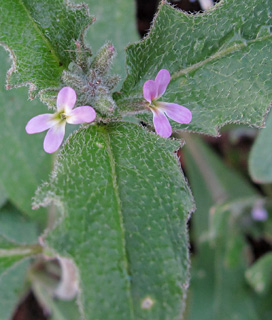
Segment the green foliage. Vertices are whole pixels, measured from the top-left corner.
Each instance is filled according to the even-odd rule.
[[[192,138],[187,141],[185,159],[189,179],[196,202],[197,210],[193,216],[193,236],[195,247],[195,253],[192,260],[192,276],[187,305],[186,320],[209,320],[226,319],[249,320],[269,319],[264,308],[258,311],[257,298],[247,285],[245,278],[245,271],[247,270],[249,258],[248,254],[249,249],[242,231],[249,229],[255,223],[250,216],[251,209],[258,197],[256,191],[248,184],[246,180],[234,171],[223,164],[219,157],[200,141]],[[224,197],[216,198],[219,190],[223,190]]]
[[[136,27],[136,22],[135,1],[131,0],[119,0],[115,1],[103,0],[98,1],[94,0],[86,0],[83,2],[87,3],[91,14],[95,17],[96,21],[91,28],[89,28],[86,34],[86,40],[90,45],[94,53],[97,53],[99,49],[103,46],[106,41],[112,42],[116,50],[117,55],[114,61],[112,71],[117,73],[123,78],[125,78],[125,55],[124,48],[130,43],[137,40],[138,38]],[[75,2],[82,3],[78,0]]]
[[[0,235],[13,242],[15,242],[18,244],[36,244],[38,237],[38,231],[37,224],[32,220],[24,216],[14,207],[7,203],[0,211]]]
[[[52,298],[52,293],[48,292],[42,284],[35,282],[31,285],[34,291],[36,296],[41,304],[46,307],[49,312],[50,316],[49,320],[80,320],[81,318],[79,308],[75,300],[69,301],[65,301]]]
[[[80,297],[86,319],[135,319],[179,319],[188,282],[188,249],[186,225],[188,215],[193,209],[191,194],[181,173],[174,152],[179,146],[178,142],[162,139],[133,124],[116,123],[105,126],[92,126],[78,131],[70,137],[59,156],[50,182],[40,189],[35,203],[46,205],[52,200],[62,209],[63,221],[47,237],[46,242],[49,247],[57,251],[60,255],[72,257],[79,270],[81,292]]]
[[[26,285],[25,287],[26,276],[29,265],[29,257],[33,256],[41,251],[39,246],[37,244],[37,225],[32,221],[26,218],[22,215],[13,207],[9,203],[0,210],[0,308],[1,312],[0,317],[1,320],[8,320],[10,319],[19,300],[25,292]]]
[[[267,119],[266,127],[260,131],[259,135],[254,144],[251,151],[249,161],[249,170],[252,178],[255,182],[260,183],[272,183],[272,113],[270,113]]]
[[[128,75],[120,94],[115,95],[116,102],[123,113],[127,113],[142,110],[143,114],[137,115],[140,119],[152,124],[152,114],[144,108],[142,89],[145,80],[154,79],[158,71],[163,68],[168,69],[172,75],[172,79],[165,94],[160,100],[179,103],[190,109],[193,115],[192,122],[188,125],[182,125],[172,122],[173,127],[177,129],[186,129],[208,134],[217,135],[220,127],[229,122],[244,123],[256,126],[263,126],[263,118],[269,107],[272,99],[272,77],[270,57],[272,53],[271,26],[272,1],[268,0],[253,0],[249,2],[233,0],[225,0],[204,14],[190,15],[175,9],[163,1],[149,34],[144,40],[128,47],[127,52]]]
[[[2,49],[0,55],[0,60],[2,64],[2,71],[0,75],[0,151],[1,155],[0,160],[0,182],[8,198],[21,210],[26,214],[34,216],[38,219],[44,219],[43,211],[37,212],[32,212],[31,199],[34,195],[36,189],[43,179],[45,180],[51,169],[52,157],[42,150],[42,144],[43,134],[39,135],[27,135],[25,131],[25,126],[29,119],[36,115],[47,111],[45,106],[42,106],[40,102],[31,102],[27,101],[27,93],[25,88],[21,88],[14,91],[6,91],[3,89],[4,85],[5,70],[9,64],[9,59]]]
[[[271,275],[272,265],[272,253],[268,253],[262,257],[246,271],[246,277],[249,283],[254,289],[257,293],[262,293],[260,294],[266,293],[270,290],[272,293],[272,279]]]
[[[7,196],[2,186],[0,184],[0,208],[4,205],[7,200]]]
[[[25,260],[20,263],[15,265],[14,267],[9,269],[4,275],[0,274],[0,300],[1,320],[10,320],[14,312],[14,310],[17,305],[19,300],[24,292],[25,278],[27,272],[29,261]]]
[[[67,3],[63,0],[48,0],[44,1],[30,0],[16,0],[12,1],[2,1],[0,13],[0,41],[10,52],[13,58],[13,65],[8,74],[7,82],[9,87],[14,87],[30,84],[30,95],[35,94],[44,89],[59,87],[61,84],[60,79],[63,69],[67,69],[70,62],[75,59],[75,41],[78,40],[91,21],[85,6],[73,6]]]
[[[37,226],[34,222],[27,219],[23,216],[11,205],[8,204],[0,210],[0,277],[10,267],[19,261],[25,258],[36,254],[40,252],[40,248],[37,244]]]
[[[196,199],[197,209],[193,216],[194,226],[193,231],[195,236],[194,240],[196,243],[201,242],[201,236],[210,231],[210,219],[209,214],[213,205],[227,201],[232,202],[238,199],[251,199],[253,200],[258,198],[256,191],[239,173],[223,164],[222,160],[204,143],[199,139],[193,136],[185,135],[186,142],[185,151],[186,167],[188,170],[189,179],[195,199]]]
[[[50,287],[50,286],[56,285],[56,281],[52,281],[52,275],[41,273],[37,278],[37,274],[33,280],[33,274],[31,275],[32,285],[32,289],[36,297],[40,304],[45,307],[50,315],[50,320],[80,320],[81,318],[79,308],[75,300],[64,301],[53,297],[54,293]]]

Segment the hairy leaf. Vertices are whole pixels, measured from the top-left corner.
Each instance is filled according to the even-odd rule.
[[[270,113],[267,120],[266,124],[266,128],[262,129],[259,134],[252,148],[249,159],[249,171],[252,178],[255,182],[260,183],[272,183],[272,113]]]
[[[160,100],[178,103],[190,109],[193,115],[192,122],[188,125],[182,125],[172,122],[174,128],[190,130],[214,135],[218,135],[218,128],[229,122],[236,122],[250,124],[256,126],[263,126],[263,119],[270,105],[272,98],[272,66],[271,62],[272,46],[271,20],[272,2],[268,0],[254,0],[247,2],[240,0],[223,0],[218,5],[202,14],[190,15],[175,9],[163,0],[149,34],[144,40],[128,47],[127,54],[128,75],[120,94],[115,94],[116,101],[121,111],[125,113],[141,110],[145,113],[137,115],[140,119],[152,124],[152,114],[145,108],[142,90],[144,82],[150,79],[154,79],[158,71],[163,68],[168,69],[173,77],[165,94]]]
[[[61,255],[73,258],[79,270],[81,295],[80,299],[86,319],[160,319],[179,319],[183,308],[183,301],[188,279],[188,247],[186,225],[188,213],[193,210],[192,198],[185,181],[180,171],[174,151],[179,146],[178,142],[162,139],[133,124],[114,123],[106,126],[93,126],[77,131],[67,142],[59,156],[50,182],[42,187],[37,195],[36,204],[46,204],[53,200],[62,210],[63,220],[46,238],[47,245],[55,250]]]
[[[5,48],[9,50],[13,59],[13,65],[8,74],[7,82],[9,87],[14,87],[30,84],[30,95],[43,89],[60,87],[60,79],[63,69],[68,67],[69,63],[75,59],[75,42],[82,34],[91,21],[86,7],[82,5],[80,6],[74,6],[63,0],[14,0],[12,1],[1,1],[0,8],[0,42]]]

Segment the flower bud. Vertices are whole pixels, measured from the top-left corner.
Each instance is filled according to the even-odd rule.
[[[105,79],[104,84],[108,89],[108,90],[112,90],[113,88],[117,86],[117,85],[121,79],[119,75],[112,75],[114,76],[110,76]]]
[[[106,43],[98,52],[91,65],[91,68],[95,70],[101,76],[105,75],[109,70],[111,66],[113,59],[115,55],[115,51],[114,46],[110,43]]]

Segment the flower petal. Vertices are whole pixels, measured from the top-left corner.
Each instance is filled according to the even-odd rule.
[[[60,111],[64,109],[68,111],[73,109],[74,106],[77,98],[76,93],[71,87],[63,87],[59,92],[57,98],[57,107],[58,111]]]
[[[29,134],[33,134],[37,133],[42,132],[50,128],[54,123],[52,120],[52,114],[42,114],[37,116],[36,116],[29,120],[25,128],[26,132]]]
[[[63,122],[63,123],[56,125],[50,128],[45,137],[43,145],[45,152],[50,153],[52,153],[56,151],[60,146],[63,140],[65,132],[65,126],[66,122]]]
[[[168,117],[175,121],[179,123],[185,124],[190,123],[192,119],[192,115],[191,111],[187,108],[183,106],[174,103],[158,102],[157,103],[158,108],[165,112]]]
[[[163,137],[167,138],[171,136],[172,132],[172,129],[170,124],[167,118],[164,113],[157,109],[151,109],[151,110],[153,113],[153,121],[156,133],[162,137]]]
[[[146,100],[150,103],[151,103],[151,101],[157,98],[157,86],[154,80],[149,80],[145,82],[143,88],[143,95]]]
[[[155,80],[157,87],[157,99],[163,95],[166,90],[167,87],[170,81],[171,77],[169,71],[165,69],[163,69],[159,71],[155,79]]]
[[[67,123],[72,124],[76,124],[85,123],[83,122],[89,123],[93,121],[96,117],[96,113],[94,109],[92,107],[88,106],[82,106],[76,108],[70,112],[68,117],[67,118]]]

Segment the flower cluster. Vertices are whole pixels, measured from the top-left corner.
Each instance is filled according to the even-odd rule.
[[[90,106],[81,106],[73,109],[77,99],[76,92],[70,87],[64,87],[59,92],[57,98],[57,111],[53,114],[41,114],[31,119],[27,124],[25,129],[28,134],[38,133],[49,129],[45,137],[43,146],[46,153],[52,153],[58,150],[64,138],[66,123],[73,124],[90,123],[96,119],[96,111]],[[147,103],[147,107],[152,111],[155,130],[157,134],[163,137],[170,137],[172,133],[172,128],[167,117],[181,124],[186,124],[191,123],[192,115],[190,110],[183,106],[173,103],[157,101],[165,92],[171,78],[167,69],[161,69],[154,80],[149,80],[144,83],[143,90],[143,95]]]

